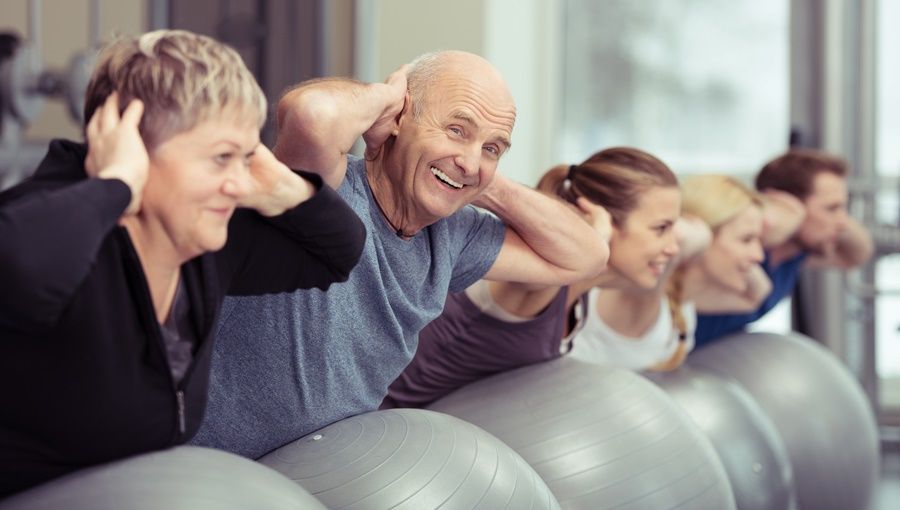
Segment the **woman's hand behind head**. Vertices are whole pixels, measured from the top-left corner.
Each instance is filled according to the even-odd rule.
[[[576,201],[577,206],[582,215],[586,216],[586,220],[590,223],[605,242],[609,244],[612,234],[612,218],[609,212],[603,207],[592,202],[584,197],[578,197]]]
[[[259,143],[250,161],[250,171],[249,188],[240,192],[233,193],[238,197],[238,206],[254,209],[264,216],[276,216],[298,205],[314,194],[314,190],[312,184],[291,170],[283,163],[279,161],[265,145]]]
[[[120,117],[118,93],[113,93],[107,99],[94,113],[86,129],[88,152],[85,162],[85,171],[89,177],[105,179],[119,179],[129,186],[132,196],[131,202],[126,210],[126,214],[134,214],[139,211],[144,187],[147,180],[149,165],[149,158],[139,131],[139,126],[143,110],[143,102],[133,99]]]

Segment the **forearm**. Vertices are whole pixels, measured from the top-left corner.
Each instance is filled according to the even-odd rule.
[[[278,182],[272,187],[272,192],[266,196],[266,200],[260,203],[260,205],[256,208],[263,216],[272,217],[278,216],[296,207],[313,196],[316,192],[316,186],[311,182],[297,173],[293,172],[285,172],[280,178]]]
[[[682,216],[676,222],[675,227],[678,233],[678,245],[679,247],[678,260],[685,260],[690,259],[700,254],[711,244],[712,238],[712,233],[710,227],[701,219],[691,216]]]
[[[291,168],[308,170],[320,174],[326,182],[334,188],[339,186],[344,176],[346,156],[355,142],[379,117],[388,106],[389,96],[384,84],[368,84],[346,79],[320,79],[306,82],[285,94],[279,102],[277,109],[278,137],[274,151],[277,157]]]
[[[0,300],[0,310],[24,324],[52,324],[92,268],[103,241],[114,227],[131,199],[127,185],[118,180],[88,179],[60,189],[34,191],[2,206],[0,214],[0,281],[4,282],[4,292]]]
[[[480,197],[477,204],[496,214],[544,264],[538,264],[534,276],[522,275],[525,279],[512,279],[526,283],[564,284],[596,276],[604,269],[609,255],[608,239],[603,239],[600,233],[565,204],[531,189],[498,176],[501,181],[494,185]]]
[[[533,318],[542,312],[556,297],[561,290],[561,286],[537,286],[512,282],[500,282],[488,281],[490,293],[493,302],[507,312],[522,318]]]
[[[748,313],[758,310],[764,301],[772,291],[772,283],[761,266],[757,265],[750,272],[747,277],[747,287],[743,294],[714,288],[704,288],[695,299],[697,310],[704,313]]]
[[[221,262],[222,277],[228,280],[228,293],[234,295],[254,295],[314,287],[324,289],[334,282],[346,280],[361,255],[366,237],[365,229],[360,219],[335,191],[319,182],[317,192],[309,199],[281,215],[265,219],[250,211],[243,211],[233,219],[229,227],[229,238],[225,248],[216,255]]]
[[[783,244],[791,238],[804,221],[806,214],[806,210],[802,202],[787,193],[774,190],[768,190],[762,193],[764,220],[764,229],[761,240],[764,247],[769,248]]]
[[[856,220],[850,218],[845,231],[838,238],[835,250],[841,266],[849,269],[863,264],[869,260],[874,253],[874,243],[871,236],[866,228]]]

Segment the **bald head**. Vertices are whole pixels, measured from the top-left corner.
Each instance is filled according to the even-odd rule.
[[[448,50],[423,54],[411,63],[407,78],[413,117],[419,119],[428,102],[429,92],[440,89],[449,82],[470,81],[473,86],[490,90],[499,101],[511,105],[514,109],[514,102],[503,77],[493,65],[482,57],[472,53],[454,50]]]

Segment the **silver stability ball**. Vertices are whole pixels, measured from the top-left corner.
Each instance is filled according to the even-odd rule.
[[[78,471],[36,487],[0,502],[0,510],[122,510],[230,510],[263,509],[269,510],[324,509],[323,505],[290,480],[266,467],[242,457],[209,448],[182,446],[176,448],[142,455]]]
[[[793,468],[795,490],[800,508],[822,510],[866,509],[871,499],[880,468],[879,437],[873,412],[859,384],[836,357],[811,339],[798,334],[785,335],[756,333],[743,333],[719,340],[692,353],[687,360],[690,366],[716,372],[737,379],[768,415],[783,439]]]
[[[648,377],[665,390],[687,413],[707,436],[718,453],[728,474],[738,510],[790,510],[796,508],[791,465],[782,439],[769,417],[749,394],[737,382],[712,373],[682,367],[676,371],[652,374]]]
[[[725,510],[735,508],[732,492],[725,470],[710,442],[689,417],[659,388],[642,376],[623,369],[597,366],[565,357],[557,360],[521,368],[470,384],[434,403],[430,408],[462,418],[484,428],[517,451],[543,478],[564,509],[710,509]]]
[[[451,416],[419,409],[394,409],[367,413],[344,419],[269,453],[258,461],[290,477],[331,509],[390,509],[428,510],[558,509],[559,505],[542,480],[522,458],[499,440],[475,426]]]

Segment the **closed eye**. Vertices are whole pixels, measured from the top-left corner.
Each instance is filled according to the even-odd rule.
[[[229,152],[224,153],[215,154],[213,158],[215,163],[221,166],[226,166],[233,157],[233,153]]]

